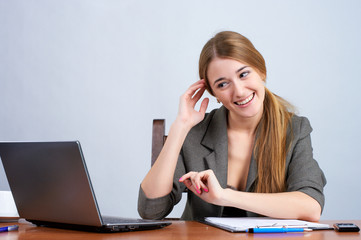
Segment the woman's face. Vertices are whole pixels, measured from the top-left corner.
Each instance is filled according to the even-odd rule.
[[[232,59],[222,58],[214,58],[209,65],[207,74],[210,86],[216,98],[229,110],[232,115],[242,118],[253,118],[260,119],[263,111],[263,105],[265,94],[265,89],[264,82],[256,70],[246,64]]]

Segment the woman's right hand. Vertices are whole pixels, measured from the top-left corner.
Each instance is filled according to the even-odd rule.
[[[184,124],[187,128],[191,128],[203,120],[205,115],[206,110],[209,102],[208,98],[203,99],[199,111],[194,109],[196,104],[202,96],[206,89],[205,80],[202,79],[191,85],[187,90],[180,98],[179,108],[178,113],[177,120]]]

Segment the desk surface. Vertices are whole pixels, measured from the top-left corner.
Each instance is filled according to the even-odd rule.
[[[93,233],[69,230],[57,229],[42,227],[37,227],[27,222],[13,223],[0,223],[0,227],[17,224],[19,225],[19,231],[6,232],[0,233],[0,238],[8,240],[27,239],[35,239],[39,240],[44,239],[90,239],[88,240],[97,239],[109,240],[112,239],[125,239],[130,240],[135,239],[139,240],[146,239],[148,240],[171,239],[175,240],[180,239],[208,239],[206,240],[220,239],[224,240],[231,239],[270,239],[290,239],[294,240],[301,239],[325,239],[329,240],[336,239],[361,239],[361,233],[340,233],[332,230],[316,231],[304,233],[257,234],[237,233],[232,233],[196,222],[173,221],[172,225],[169,226],[162,229],[135,232],[113,233]],[[345,221],[344,220],[340,222],[351,222],[361,226],[361,220]],[[341,221],[320,221],[324,223],[332,224]]]

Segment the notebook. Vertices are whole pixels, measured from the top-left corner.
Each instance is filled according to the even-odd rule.
[[[246,232],[250,228],[265,228],[272,227],[274,228],[279,227],[279,228],[283,227],[290,228],[295,227],[302,228],[306,228],[314,230],[332,230],[334,229],[327,224],[312,222],[305,221],[292,219],[277,219],[265,217],[206,217],[201,222],[206,224],[226,230],[232,232]]]
[[[106,232],[112,232],[155,229],[165,227],[172,223],[168,221],[158,221],[137,219],[106,217],[101,215],[99,209],[79,141],[71,141],[67,142],[0,142],[0,155],[6,174],[18,211],[20,217],[37,225],[62,228],[66,228],[89,231]],[[118,190],[122,191],[120,185]]]

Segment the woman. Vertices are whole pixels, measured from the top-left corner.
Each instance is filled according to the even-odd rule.
[[[292,107],[286,101],[269,91],[265,86],[266,68],[264,59],[247,38],[235,32],[220,32],[206,43],[201,53],[199,63],[199,72],[201,80],[195,83],[181,96],[177,118],[171,126],[167,140],[157,160],[141,184],[139,193],[138,212],[144,218],[161,219],[168,215],[181,198],[184,189],[188,187],[188,198],[182,219],[187,220],[199,219],[209,216],[254,216],[261,215],[276,218],[286,218],[313,221],[319,220],[324,204],[323,186],[327,183],[323,173],[313,158],[310,134],[312,129],[307,118],[297,116],[291,111]],[[222,107],[205,114],[209,100],[205,97],[198,112],[194,108],[206,89],[222,103]]]

